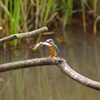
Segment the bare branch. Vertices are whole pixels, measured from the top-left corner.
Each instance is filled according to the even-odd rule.
[[[24,33],[19,34],[21,33],[11,35],[0,39],[0,43],[7,41],[9,41],[15,39],[19,39],[33,36],[40,33],[48,30],[48,28],[46,27],[45,27],[32,31]]]
[[[70,67],[63,58],[57,57],[55,58],[40,58],[34,59],[26,60],[15,62],[3,64],[0,65],[0,72],[11,71],[9,70],[19,69],[33,67],[45,65],[56,65],[60,68],[63,73],[71,78],[76,81],[86,86],[100,91],[100,82],[97,82],[83,76],[76,72],[72,69]]]

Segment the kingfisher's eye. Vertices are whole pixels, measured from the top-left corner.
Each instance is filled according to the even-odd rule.
[[[49,44],[51,41],[48,41]]]

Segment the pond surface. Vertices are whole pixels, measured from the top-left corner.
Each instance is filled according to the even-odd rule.
[[[62,73],[58,67],[53,65],[51,66],[42,66],[17,70],[6,72],[0,74],[0,100],[99,100],[100,98],[100,92],[84,86],[71,79]],[[84,34],[82,31],[84,30],[79,31],[82,34],[74,34],[74,30],[73,28],[73,30],[65,32],[66,34],[67,32],[67,43],[63,42],[63,39],[60,39],[60,43],[56,42],[60,50],[60,56],[66,59],[67,62],[70,67],[79,73],[87,77],[96,81],[100,81],[100,42],[96,39],[94,37],[92,33],[90,35]],[[49,56],[48,51],[46,47],[40,48],[37,52],[33,53],[31,49],[26,47],[28,49],[16,49],[9,51],[1,49],[0,54],[0,61],[1,65],[3,63],[17,61],[25,59],[28,59],[40,57],[45,57]],[[51,36],[46,36],[46,38],[51,38]],[[58,39],[63,34],[59,34],[59,35]],[[79,32],[75,31],[77,33]]]

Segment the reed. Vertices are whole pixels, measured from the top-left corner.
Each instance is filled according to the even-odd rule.
[[[36,7],[37,9],[36,10],[37,14],[36,15],[39,15],[35,17],[37,18],[36,19],[36,22],[41,24],[37,25],[36,23],[37,26],[35,27],[37,28],[38,25],[40,27],[42,27],[51,23],[53,19],[57,14],[57,12],[55,12],[56,7],[55,6],[55,2],[56,4],[55,0],[54,1],[52,0],[39,0],[37,4],[36,3],[37,6]],[[41,38],[41,34],[40,33],[37,39],[37,42],[39,42]],[[40,2],[40,6],[39,4]],[[39,16],[41,16],[39,17],[38,17]],[[39,21],[41,22],[38,22]]]
[[[51,23],[54,23],[54,28],[60,21],[60,23],[63,22],[63,27],[65,27],[67,25],[71,25],[71,20],[73,15],[73,11],[75,14],[77,11],[75,13],[73,7],[74,6],[76,1],[72,0],[58,0],[60,1],[54,0],[29,0],[31,1],[25,0],[1,0],[0,3],[0,19],[4,19],[0,21],[0,25],[3,26],[3,30],[6,32],[2,35],[2,37],[7,36],[13,34],[24,32],[25,32],[42,27],[46,25],[50,27],[51,27]],[[97,7],[96,9],[97,0],[80,0],[80,5],[82,13],[83,23],[85,33],[86,31],[86,11],[90,11],[95,12],[95,14],[94,18],[97,14],[96,15],[96,11],[98,11]],[[18,40],[16,40],[11,42],[11,45],[16,46],[18,45],[16,44],[20,44],[20,41]],[[37,39],[37,42],[39,42],[41,38],[41,34],[40,34]],[[90,9],[87,9],[88,8]]]
[[[14,3],[13,0],[10,0],[10,5],[9,3],[10,8],[9,11],[11,15],[10,22],[10,34],[14,34],[18,33],[19,22],[20,12],[20,0],[14,0]],[[17,45],[19,40],[15,40],[11,42],[15,47]],[[11,20],[14,19],[14,21]]]
[[[66,16],[64,17],[66,17],[64,22],[66,23],[63,25],[71,25],[71,18],[73,10],[73,0],[66,0],[65,8],[65,12]]]
[[[85,4],[86,0],[82,0],[81,3],[82,9],[82,13],[83,23],[83,27],[85,33],[86,31],[86,18],[85,14],[86,10]]]

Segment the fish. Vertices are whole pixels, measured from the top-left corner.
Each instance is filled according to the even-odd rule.
[[[40,42],[35,45],[34,46],[32,49],[34,51],[36,51],[37,48],[43,46],[49,46],[50,44],[46,42]]]

